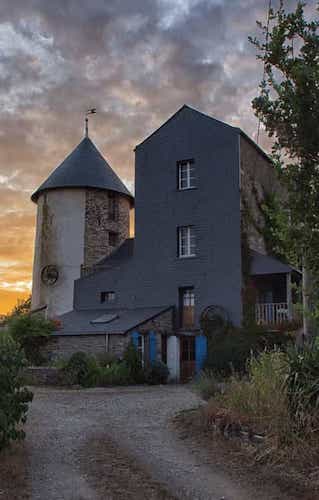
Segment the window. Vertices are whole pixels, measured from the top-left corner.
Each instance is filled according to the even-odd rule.
[[[180,258],[187,257],[191,257],[196,255],[196,243],[195,230],[194,226],[180,226],[178,229],[178,255]]]
[[[195,295],[193,287],[184,287],[179,289],[180,316],[180,324],[181,328],[193,328],[195,320]]]
[[[137,350],[142,366],[143,368],[144,366],[144,354],[145,346],[144,337],[143,335],[139,335],[138,340]]]
[[[181,161],[177,162],[178,178],[178,188],[179,190],[183,190],[190,189],[196,187],[195,184],[195,167],[194,160],[183,160],[185,161]]]
[[[100,301],[101,303],[112,302],[115,300],[116,296],[115,292],[113,291],[102,291],[100,295]]]
[[[109,192],[108,197],[108,216],[109,220],[116,221],[118,220],[118,197],[117,193]]]
[[[113,246],[113,247],[117,246],[118,242],[118,233],[116,232],[109,231],[108,235],[109,239],[109,246]]]

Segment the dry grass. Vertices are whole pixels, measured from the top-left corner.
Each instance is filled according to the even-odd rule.
[[[297,477],[308,487],[309,483],[319,490],[319,422],[318,415],[305,415],[302,424],[291,416],[285,381],[287,374],[287,367],[285,355],[279,352],[271,353],[264,352],[258,359],[251,359],[249,370],[249,377],[242,379],[236,377],[232,378],[225,393],[209,401],[201,416],[203,427],[210,428],[218,421],[218,428],[222,430],[226,427],[239,428],[264,435],[265,439],[263,444],[242,443],[241,447],[243,452],[256,463],[263,464],[271,470],[276,469],[282,475],[293,480]]]
[[[15,443],[9,448],[0,453],[0,500],[31,500],[31,490],[28,475],[28,455],[25,443]]]

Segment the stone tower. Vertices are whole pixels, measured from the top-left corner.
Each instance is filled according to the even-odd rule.
[[[133,203],[133,197],[97,149],[89,137],[85,137],[69,156],[52,172],[48,178],[35,192],[30,199],[37,204],[37,214],[33,272],[32,301],[32,309],[46,308],[47,317],[54,317],[73,309],[73,299],[74,281],[80,277],[83,270],[90,268],[101,259],[114,251],[129,235],[129,227],[130,209]]]

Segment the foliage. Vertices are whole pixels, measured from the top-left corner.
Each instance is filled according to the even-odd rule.
[[[0,337],[0,450],[9,444],[11,440],[21,440],[26,436],[20,425],[26,422],[26,415],[28,408],[28,403],[32,401],[33,396],[31,392],[22,386],[21,371],[26,365],[24,354],[20,346],[8,337]]]
[[[155,362],[154,360],[146,370],[145,374],[145,378],[146,382],[152,385],[159,384],[166,384],[169,375],[169,371],[167,365],[161,361],[160,360],[156,360]]]
[[[142,363],[138,352],[133,343],[134,342],[130,342],[127,347],[125,351],[123,359],[128,369],[131,380],[137,383],[140,383],[144,381],[144,375],[142,367]]]
[[[298,2],[295,11],[286,13],[281,0],[278,11],[270,10],[269,27],[258,23],[265,37],[264,44],[256,39],[250,39],[259,51],[258,57],[264,64],[264,77],[260,87],[262,92],[253,101],[253,107],[257,116],[265,126],[269,136],[274,138],[274,154],[280,169],[282,179],[288,187],[289,197],[288,201],[292,233],[289,241],[302,259],[305,279],[305,285],[303,299],[307,319],[313,308],[319,307],[319,262],[317,257],[319,248],[319,213],[318,209],[319,191],[319,177],[318,173],[319,155],[319,129],[318,125],[319,115],[319,82],[319,22],[315,15],[308,21],[304,14],[304,3]],[[309,322],[304,324],[308,328]]]
[[[111,366],[112,365],[117,362],[117,358],[116,357],[113,353],[107,352],[104,353],[97,356],[97,360],[100,367],[106,368]]]
[[[285,438],[290,422],[285,384],[288,368],[286,354],[279,351],[265,351],[256,357],[252,356],[248,363],[248,376],[243,378],[237,376],[233,376],[225,393],[219,399],[219,404],[224,408],[226,408],[238,416],[239,420],[242,418],[249,421],[256,430],[263,431],[280,436],[280,440]]]
[[[287,379],[287,388],[291,413],[295,416],[295,423],[302,431],[305,424],[304,420],[309,418],[313,412],[318,412],[319,406],[319,346],[317,342],[310,346],[305,346],[301,349],[295,348],[291,348],[288,352],[289,373]]]
[[[113,363],[107,366],[100,367],[99,374],[99,378],[98,385],[104,386],[121,385],[128,385],[132,383],[130,372],[125,362],[120,362],[118,363]]]
[[[47,341],[49,336],[55,328],[54,323],[40,315],[32,315],[28,313],[21,313],[12,315],[8,320],[8,331],[12,338],[23,347],[28,361],[33,364],[38,365],[45,361],[41,353],[41,348]]]
[[[255,354],[262,352],[265,348],[274,348],[274,346],[283,349],[292,341],[293,337],[288,333],[283,332],[279,333],[266,330],[263,326],[251,325],[241,329],[232,327],[228,329],[218,342],[212,343],[208,342],[208,354],[205,367],[211,370],[215,373],[224,376],[230,376],[233,372],[245,373],[247,369],[247,362],[250,358],[252,353]]]
[[[15,316],[24,315],[30,313],[31,309],[31,295],[30,295],[25,299],[19,299],[14,307],[11,312],[10,316]]]
[[[198,376],[195,380],[194,384],[194,388],[201,396],[204,400],[208,400],[219,392],[219,386],[216,377],[215,373],[211,370],[203,370]]]
[[[99,378],[99,368],[97,363],[94,357],[90,356],[83,352],[78,352],[73,354],[67,363],[63,370],[66,381],[71,385],[78,384],[84,387],[91,387],[96,386]]]

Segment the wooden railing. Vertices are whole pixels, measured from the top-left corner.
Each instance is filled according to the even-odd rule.
[[[256,322],[259,324],[280,324],[285,322],[290,319],[289,311],[287,303],[259,303],[255,305]]]

